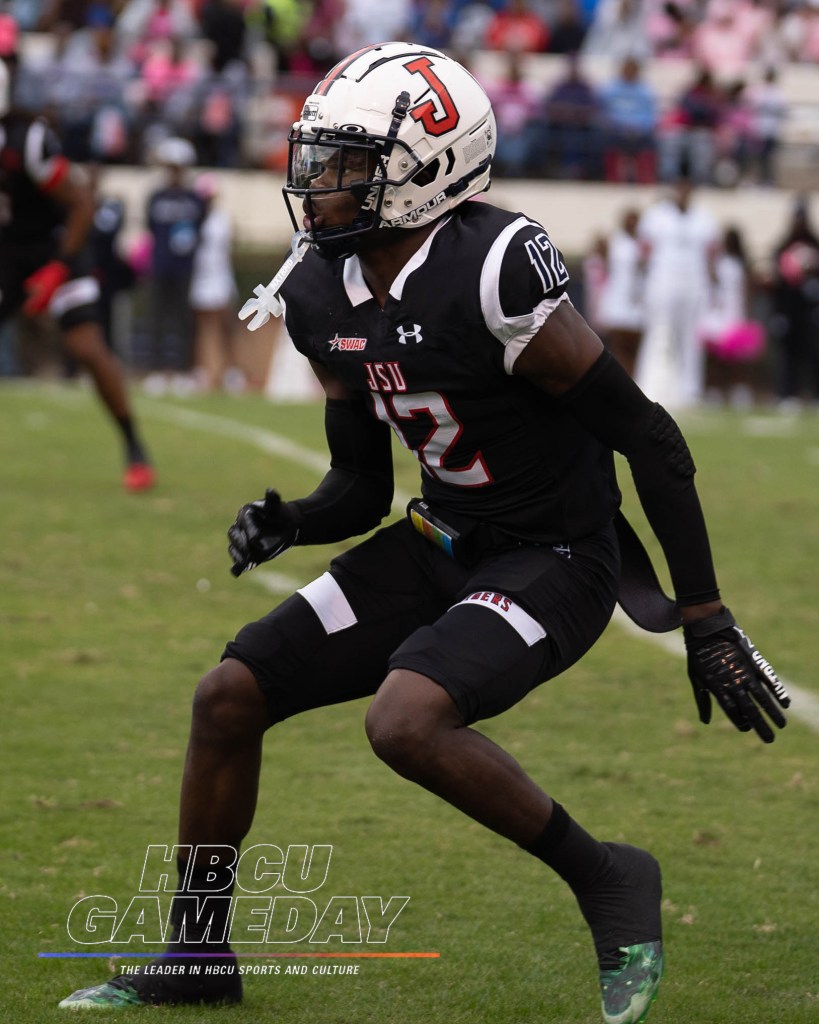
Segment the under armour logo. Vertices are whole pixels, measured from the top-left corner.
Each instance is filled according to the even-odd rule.
[[[399,343],[406,344],[408,338],[414,338],[416,343],[417,344],[421,343],[422,339],[421,329],[421,325],[415,323],[412,330],[406,330],[404,326],[399,326],[397,329],[399,337]]]

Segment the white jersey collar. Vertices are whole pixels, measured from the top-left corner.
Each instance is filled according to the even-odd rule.
[[[421,246],[408,261],[396,277],[389,289],[389,295],[397,301],[401,300],[406,281],[413,272],[426,262],[434,238],[451,219],[451,214],[440,220]],[[348,298],[354,307],[374,298],[364,279],[358,255],[353,255],[346,260],[343,271],[343,282]]]

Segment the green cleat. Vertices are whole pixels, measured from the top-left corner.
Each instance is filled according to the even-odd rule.
[[[603,1017],[605,1024],[642,1024],[646,1019],[650,1008],[657,995],[663,971],[663,956],[662,943],[658,941],[621,947],[624,958],[619,968],[600,972],[600,979]]]
[[[163,955],[147,964],[137,966],[127,974],[120,974],[99,985],[78,990],[60,1002],[58,1007],[66,1009],[108,1009],[117,1010],[141,1006],[236,1004],[242,1001],[242,983],[235,957],[231,952],[220,958],[218,973],[190,957]]]
[[[121,1009],[141,1005],[145,1005],[134,985],[121,975],[108,982],[76,991],[64,999],[58,1004],[60,1008],[77,1009]]]

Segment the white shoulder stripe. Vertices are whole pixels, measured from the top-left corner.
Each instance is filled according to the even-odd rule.
[[[521,216],[507,226],[499,235],[488,252],[481,272],[480,287],[481,308],[488,330],[505,346],[504,369],[511,375],[514,362],[531,339],[561,302],[570,301],[566,293],[555,296],[548,295],[531,311],[518,316],[507,317],[503,311],[500,295],[500,278],[503,261],[512,238],[521,230],[530,226],[540,228],[543,235],[526,243],[534,271],[538,274],[545,294],[568,281],[568,274],[556,250],[539,224]]]
[[[523,325],[516,335],[505,342],[504,361],[504,368],[507,374],[512,374],[515,362],[531,340],[552,313],[561,303],[566,302],[572,305],[569,295],[565,292],[554,298],[544,298],[527,318],[527,324]]]
[[[509,244],[514,235],[530,223],[526,217],[520,217],[504,228],[492,245],[483,264],[480,281],[480,293],[482,312],[490,331],[500,340],[506,343],[503,334],[506,321],[503,315],[499,295],[500,275],[503,259]]]

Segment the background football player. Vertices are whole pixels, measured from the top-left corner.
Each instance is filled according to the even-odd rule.
[[[97,391],[122,435],[125,452],[124,486],[133,492],[150,488],[154,482],[154,471],[134,424],[122,368],[105,343],[100,324],[99,283],[93,275],[93,261],[86,244],[93,221],[94,199],[78,168],[63,156],[59,141],[45,121],[11,109],[11,77],[14,58],[0,60],[0,326],[19,309],[28,316],[50,313],[56,319],[66,351],[90,373]]]

